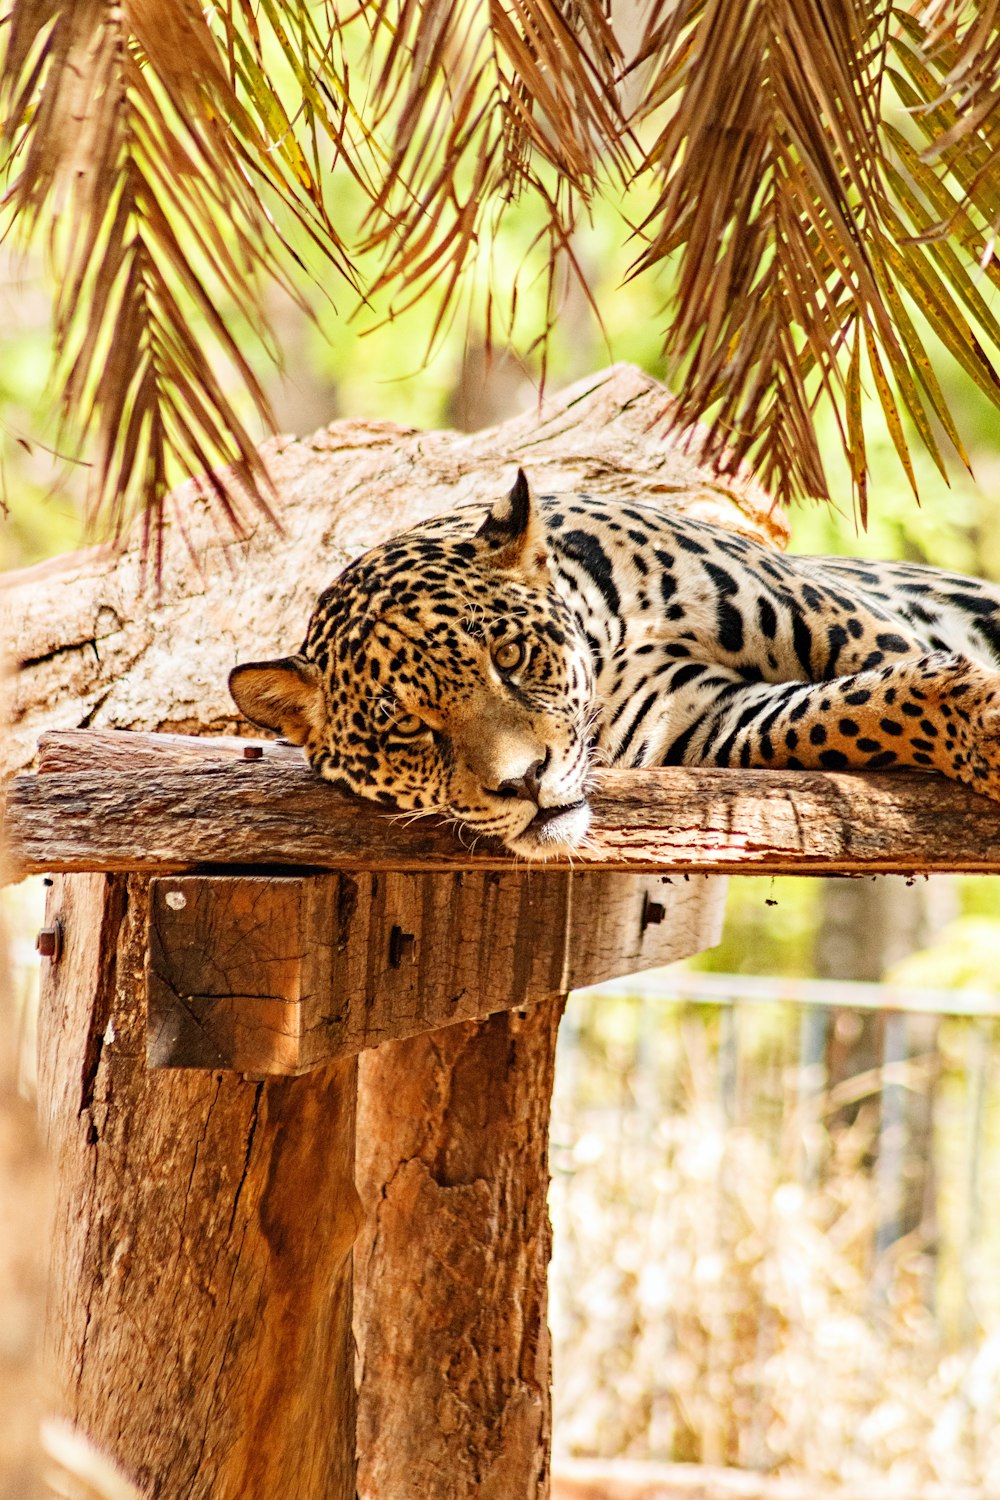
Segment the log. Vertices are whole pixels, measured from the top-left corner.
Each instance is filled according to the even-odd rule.
[[[503,426],[474,435],[420,432],[388,422],[341,421],[300,440],[275,439],[261,449],[274,485],[280,529],[262,522],[242,540],[221,529],[206,486],[193,481],[179,488],[168,504],[164,570],[158,595],[142,563],[140,530],[116,553],[96,548],[8,575],[0,581],[0,632],[21,668],[12,685],[9,724],[0,745],[0,775],[31,765],[40,735],[47,730],[82,726],[229,734],[239,720],[225,684],[235,662],[281,655],[299,646],[316,597],[357,553],[437,512],[496,495],[520,462],[540,490],[583,489],[593,495],[661,496],[666,507],[782,544],[788,533],[780,512],[747,472],[721,476],[700,463],[699,435],[666,432],[671,402],[663,386],[634,367],[620,365],[586,378]]]
[[[303,751],[280,740],[220,735],[211,737],[166,733],[149,733],[89,728],[85,730],[52,731],[42,735],[37,746],[36,768],[39,774],[124,769],[178,769],[239,761],[276,761],[287,765],[300,766],[304,764]]]
[[[561,1000],[379,1048],[361,1059],[358,1188],[372,1208],[357,1245],[358,1300],[355,1324],[359,1355],[358,1490],[360,1500],[540,1500],[548,1496],[551,1419],[546,1277],[551,1237],[546,1200],[549,1118],[556,1038]]]
[[[282,755],[255,761],[207,758],[162,770],[152,764],[14,778],[4,815],[8,858],[13,875],[87,870],[166,872],[212,867],[260,865],[350,871],[509,871],[514,859],[501,848],[480,840],[472,850],[448,830],[422,819],[414,823],[363,801],[342,796],[315,778],[301,760]],[[672,767],[638,770],[604,770],[594,773],[593,824],[587,847],[545,869],[599,869],[606,872],[802,874],[988,872],[1000,869],[1000,808],[958,783],[917,771],[861,773]]]
[[[50,893],[47,921],[61,923],[65,942],[59,961],[46,964],[40,1020],[40,1096],[58,1183],[51,1248],[51,1364],[65,1414],[118,1461],[150,1500],[271,1500],[278,1494],[305,1500],[355,1500],[352,1307],[352,1246],[361,1216],[353,1180],[356,1062],[347,1060],[306,1077],[249,1084],[233,1073],[147,1071],[143,1020],[138,1004],[146,946],[148,881],[86,874],[57,880]]]

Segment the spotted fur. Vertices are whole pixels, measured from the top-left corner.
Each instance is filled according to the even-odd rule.
[[[360,557],[321,595],[298,656],[235,668],[229,685],[246,716],[302,745],[315,771],[342,789],[394,807],[444,816],[533,859],[564,853],[580,843],[588,827],[587,784],[594,764],[877,769],[909,765],[935,769],[1000,800],[1000,589],[929,566],[783,556],[738,535],[663,511],[653,502],[595,500],[579,494],[533,497],[521,472],[510,494],[491,507],[469,506],[418,526]]]

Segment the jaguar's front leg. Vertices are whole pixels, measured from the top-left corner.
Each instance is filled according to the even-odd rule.
[[[718,766],[865,769],[911,766],[938,770],[1000,801],[1000,675],[961,655],[935,652],[880,668],[815,683],[751,683],[716,667],[704,667],[701,681],[691,676],[682,686],[684,728],[660,748],[659,763],[709,764]]]

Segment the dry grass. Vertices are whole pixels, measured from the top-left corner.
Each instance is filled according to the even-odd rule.
[[[853,1126],[826,1131],[822,1098],[803,1090],[794,1059],[796,1024],[791,1009],[741,1014],[738,1037],[712,1011],[660,1012],[655,1020],[635,1006],[631,1015],[584,1017],[578,1044],[564,1050],[555,1106],[552,1206],[556,1242],[552,1284],[557,1452],[746,1467],[911,1499],[940,1485],[982,1496],[1000,1494],[1000,1324],[976,1296],[990,1281],[967,1264],[959,1317],[947,1319],[933,1309],[947,1265],[957,1275],[945,1241],[961,1235],[964,1207],[954,1201],[954,1176],[968,1143],[952,1126],[965,1107],[945,1090],[934,1150],[947,1191],[939,1196],[936,1246],[915,1233],[877,1257],[874,1243],[884,1189],[867,1166],[876,1143],[877,1108],[864,1107]],[[923,1087],[928,1071],[916,1068],[906,1086]]]

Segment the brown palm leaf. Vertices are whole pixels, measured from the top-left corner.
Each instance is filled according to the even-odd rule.
[[[966,171],[969,202],[954,199],[945,171],[934,171],[882,115],[900,54],[925,68],[918,84],[911,67],[905,102],[936,109],[935,131],[953,110],[923,59],[924,27],[912,17],[893,28],[888,8],[860,0],[696,1],[653,16],[642,51],[653,66],[645,110],[653,120],[666,115],[642,163],[659,186],[637,271],[675,257],[677,275],[665,348],[680,376],[680,417],[684,421],[712,412],[714,443],[732,464],[751,454],[765,481],[783,501],[798,493],[830,495],[813,414],[824,392],[846,416],[841,431],[862,519],[867,504],[867,469],[861,413],[861,347],[888,425],[910,480],[914,477],[899,408],[904,408],[944,473],[934,417],[962,459],[965,453],[911,310],[918,307],[941,340],[983,390],[1000,406],[1000,381],[954,292],[998,348],[997,327],[969,269],[982,233],[983,178]],[[960,232],[934,239],[934,205],[959,215]]]
[[[247,398],[265,420],[268,405],[244,346],[247,325],[265,337],[255,273],[290,280],[300,261],[281,214],[362,294],[388,293],[392,313],[421,298],[432,303],[436,336],[459,304],[470,268],[513,203],[533,202],[548,293],[540,349],[557,322],[556,279],[575,267],[574,236],[580,217],[601,194],[652,193],[633,274],[667,273],[671,289],[665,349],[677,376],[680,421],[708,417],[724,463],[751,456],[777,497],[831,493],[816,427],[817,403],[832,400],[862,517],[867,504],[866,397],[877,399],[910,480],[909,423],[944,470],[941,441],[965,456],[927,347],[926,327],[996,405],[1000,328],[982,281],[1000,282],[993,246],[1000,217],[1000,0],[653,0],[637,54],[628,60],[604,0],[359,0],[352,6],[284,0],[10,0],[1,83],[10,184],[5,206],[27,232],[47,230],[59,275],[57,330],[68,409],[96,444],[97,506],[119,529],[141,495],[155,521],[173,470],[229,474],[209,481],[234,522],[267,499],[266,482],[242,413]],[[332,165],[353,177],[356,220],[334,223],[328,203]],[[244,388],[239,402],[213,367],[220,359]],[[503,289],[488,288],[490,320]],[[631,120],[621,101],[638,95]]]
[[[480,245],[495,233],[506,207],[526,197],[541,205],[547,243],[548,304],[561,265],[578,272],[570,244],[581,208],[591,203],[609,166],[623,179],[628,163],[617,81],[623,58],[601,0],[400,0],[395,6],[383,0],[371,8],[371,36],[367,60],[372,78],[372,124],[388,141],[388,160],[367,218],[365,248],[379,253],[382,265],[371,289],[399,288],[402,307],[419,297],[433,297],[439,311],[436,334]]]
[[[288,282],[280,257],[283,240],[261,197],[268,188],[286,204],[347,279],[353,280],[349,261],[323,203],[319,179],[309,170],[289,130],[275,140],[262,134],[234,86],[223,52],[196,0],[123,0],[17,0],[11,11],[2,81],[10,181],[4,208],[29,233],[48,215],[51,249],[57,268],[56,339],[67,414],[96,447],[93,513],[116,536],[140,500],[156,532],[167,488],[184,472],[205,475],[227,517],[237,528],[245,521],[248,503],[268,509],[267,481],[256,444],[213,365],[230,365],[265,423],[271,421],[266,397],[236,329],[241,322],[264,336],[258,289],[261,271]],[[274,116],[281,106],[261,88],[255,104]]]

